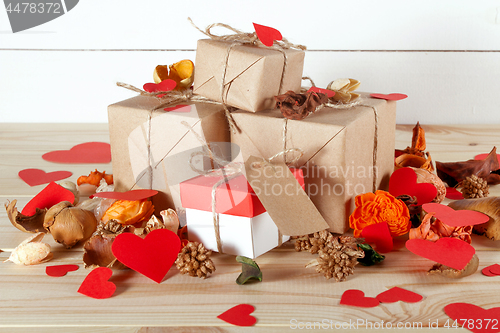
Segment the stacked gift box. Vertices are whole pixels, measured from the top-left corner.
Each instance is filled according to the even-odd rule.
[[[396,102],[373,98],[362,92],[358,102],[346,107],[326,106],[302,120],[286,119],[276,107],[274,97],[289,91],[300,92],[305,51],[292,48],[279,49],[262,45],[237,44],[211,39],[198,41],[193,93],[230,107],[231,126],[224,105],[197,101],[182,102],[183,107],[155,110],[163,101],[154,97],[138,96],[109,106],[109,123],[115,187],[118,192],[139,188],[151,188],[161,192],[152,199],[157,212],[169,208],[186,211],[189,239],[203,242],[208,249],[219,250],[221,245],[224,253],[255,257],[279,245],[291,236],[298,236],[326,229],[341,234],[348,230],[348,217],[353,210],[355,195],[387,188],[389,177],[393,170]],[[238,170],[227,171],[228,166],[236,166]],[[219,224],[214,231],[215,214]],[[209,158],[216,154],[219,163]],[[220,244],[216,240],[216,232],[220,237]]]

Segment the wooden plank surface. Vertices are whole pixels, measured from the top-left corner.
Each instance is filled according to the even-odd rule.
[[[215,254],[213,257],[217,270],[209,279],[203,280],[181,275],[175,270],[170,271],[163,283],[157,284],[133,271],[115,271],[111,280],[118,286],[115,295],[109,299],[97,300],[80,295],[76,291],[89,271],[83,269],[81,247],[66,251],[47,236],[47,241],[53,246],[54,258],[50,263],[30,267],[18,266],[9,262],[0,264],[0,332],[45,331],[58,332],[73,329],[78,332],[99,331],[149,332],[161,331],[165,328],[179,327],[195,331],[199,326],[215,332],[239,330],[215,317],[236,304],[247,303],[255,306],[256,328],[262,330],[288,330],[299,323],[331,321],[335,324],[351,321],[405,323],[418,323],[425,327],[437,321],[442,329],[448,318],[442,309],[445,305],[455,302],[468,302],[487,308],[500,306],[500,291],[497,278],[487,278],[478,272],[467,278],[456,280],[426,275],[426,271],[433,263],[404,250],[404,237],[398,238],[394,249],[382,264],[374,267],[357,266],[355,274],[345,282],[337,283],[328,280],[303,266],[314,257],[308,253],[296,253],[291,242],[258,258],[257,262],[263,271],[264,279],[262,283],[238,286],[234,281],[241,271],[233,256]],[[107,129],[104,125],[61,124],[55,125],[1,124],[0,129],[0,199],[18,199],[20,208],[44,186],[29,187],[17,178],[16,174],[20,169],[30,167],[47,168],[48,164],[39,158],[43,152],[58,149],[67,149],[75,144],[93,140],[107,141]],[[430,126],[424,126],[427,132],[427,148],[435,160],[452,161],[468,159],[479,153],[488,152],[500,138],[499,126]],[[369,309],[358,308],[338,305],[341,295],[346,289],[362,289],[368,297],[372,297],[396,285],[417,292],[425,297],[422,302],[385,304]],[[473,241],[480,260],[480,268],[499,262],[500,243],[474,236]],[[28,236],[12,226],[2,210],[0,214],[0,249],[11,249]],[[80,264],[80,269],[60,278],[45,276],[45,265],[64,264]],[[400,125],[397,129],[396,146],[403,149],[410,143],[412,126]],[[72,180],[96,167],[88,165],[67,165],[55,164],[52,168],[73,171]],[[10,252],[0,252],[0,261],[7,259]],[[497,185],[491,189],[496,196],[500,193]],[[111,172],[110,165],[104,165]]]

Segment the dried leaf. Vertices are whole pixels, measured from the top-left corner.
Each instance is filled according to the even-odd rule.
[[[275,96],[276,104],[280,109],[284,117],[288,119],[301,120],[307,117],[311,113],[315,111],[317,107],[327,102],[328,98],[326,94],[319,93],[311,91],[303,94],[298,94],[292,91],[287,91],[284,95]]]
[[[496,147],[493,148],[487,157],[483,160],[473,160],[473,159],[461,162],[447,162],[449,163],[436,162],[437,173],[439,177],[451,187],[453,187],[464,180],[468,177],[475,175],[480,178],[486,179],[489,185],[500,184],[500,168],[496,153]]]
[[[237,262],[242,263],[242,272],[236,280],[236,284],[240,285],[244,284],[251,280],[255,280],[262,281],[262,273],[258,265],[252,259],[242,256],[237,256],[236,259]]]
[[[42,209],[36,208],[36,213],[32,216],[27,216],[19,213],[16,207],[17,200],[13,200],[13,201],[5,205],[8,217],[13,226],[20,230],[24,232],[37,233],[41,232],[46,234],[47,232],[43,225],[46,209]]]
[[[382,262],[385,258],[385,256],[378,253],[368,244],[357,244],[358,248],[364,251],[364,257],[358,258],[357,260],[360,264],[365,266],[369,266]]]

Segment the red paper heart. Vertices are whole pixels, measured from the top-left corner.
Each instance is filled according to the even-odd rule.
[[[61,150],[49,152],[42,155],[43,159],[50,162],[63,163],[71,163],[75,164],[86,163],[107,163],[111,162],[111,152],[109,143],[97,142],[89,142],[76,145],[69,150]]]
[[[417,176],[414,170],[410,168],[400,168],[392,173],[389,182],[389,193],[396,197],[404,194],[417,197],[417,205],[421,205],[432,201],[436,197],[437,193],[437,189],[434,185],[427,183],[417,183]]]
[[[373,93],[369,95],[374,98],[383,99],[391,101],[396,101],[406,99],[408,96],[405,94],[397,93],[385,94]]]
[[[48,276],[57,277],[61,277],[65,275],[69,272],[78,270],[80,266],[76,265],[54,265],[52,266],[46,266],[46,273]]]
[[[490,154],[485,153],[483,154],[479,154],[474,157],[475,160],[483,160]],[[500,154],[497,154],[497,159],[499,162],[500,165]]]
[[[313,86],[307,91],[310,92],[316,92],[324,94],[326,94],[329,99],[335,95],[335,92],[331,90],[327,89],[324,89]]]
[[[68,201],[73,203],[74,199],[74,195],[72,192],[53,182],[51,182],[32,199],[28,202],[21,212],[23,215],[30,216],[34,215],[36,212],[36,208],[44,209],[49,208],[58,203],[64,201]]]
[[[176,105],[178,106],[164,108],[164,111],[172,112],[187,113],[191,111],[191,107],[190,105],[186,105],[180,104],[181,105]]]
[[[113,274],[111,269],[106,267],[99,267],[92,270],[87,276],[79,287],[78,292],[89,297],[99,299],[103,299],[111,297],[114,293],[116,289],[116,285],[108,280]]]
[[[446,187],[446,193],[445,197],[452,200],[459,200],[463,199],[463,194],[453,187]]]
[[[393,250],[393,239],[390,233],[389,227],[386,222],[369,225],[363,228],[361,235],[367,243],[375,243],[376,248],[378,252],[383,253],[387,253]]]
[[[499,276],[500,274],[500,265],[496,264],[488,266],[484,268],[483,267],[482,273],[487,276]]]
[[[365,297],[364,291],[354,289],[350,289],[345,291],[342,295],[340,302],[340,304],[345,305],[361,307],[369,308],[371,307],[375,307],[379,305],[379,301],[375,298],[369,297]]]
[[[474,333],[485,332],[500,332],[500,307],[492,308],[487,310],[475,305],[467,303],[452,303],[445,306],[444,310],[447,315],[461,326]]]
[[[488,267],[483,268],[481,271],[483,275],[490,277],[498,276],[498,274],[493,274],[495,273],[490,272],[490,267],[492,266],[488,266]]]
[[[273,46],[274,40],[279,41],[277,40],[282,40],[282,36],[280,32],[278,30],[271,27],[266,26],[253,23],[256,34],[259,39],[264,45],[269,47]]]
[[[469,210],[462,210],[456,211],[452,208],[445,205],[440,204],[436,203],[427,203],[421,206],[423,210],[428,213],[434,213],[434,217],[435,217],[445,224],[454,227],[459,227],[472,225],[476,225],[485,223],[489,221],[489,217],[486,215],[480,212]]]
[[[448,266],[457,270],[461,270],[468,264],[475,253],[475,249],[468,243],[459,239],[444,237],[435,242],[421,239],[411,239],[406,242],[406,248],[413,253],[425,258],[435,261],[443,265]]]
[[[257,319],[250,314],[256,309],[252,305],[246,304],[239,304],[221,314],[216,317],[222,320],[233,325],[240,326],[252,326],[256,323]]]
[[[396,287],[395,287],[383,292],[376,296],[377,300],[382,303],[393,303],[399,301],[410,303],[415,303],[421,301],[423,298],[423,296],[408,290],[402,288]]]
[[[132,190],[125,192],[99,192],[94,194],[90,196],[90,198],[97,197],[110,199],[123,200],[127,200],[131,201],[142,200],[150,197],[156,195],[159,191],[144,189],[138,190]]]
[[[143,239],[136,235],[129,233],[123,233],[117,236],[113,242],[112,247],[112,251],[116,258],[125,265],[158,283],[160,283],[168,272],[175,261],[180,250],[181,243],[179,237],[174,233],[167,229],[156,229],[151,232]]]
[[[30,186],[34,186],[49,183],[53,181],[58,181],[70,177],[72,174],[72,172],[66,171],[58,171],[50,172],[46,173],[46,172],[40,169],[36,169],[32,168],[33,169],[27,169],[21,170],[18,174],[21,179]]]
[[[143,89],[147,92],[165,92],[173,90],[176,87],[177,83],[173,80],[169,79],[165,79],[167,80],[164,80],[159,83],[147,83],[143,85]]]

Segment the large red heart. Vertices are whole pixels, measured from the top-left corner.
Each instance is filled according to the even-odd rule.
[[[46,266],[46,273],[48,276],[57,277],[61,277],[65,275],[69,272],[78,270],[80,266],[76,265],[54,265],[52,266]]]
[[[480,212],[469,210],[462,210],[456,211],[452,208],[445,205],[440,204],[436,203],[428,203],[421,206],[423,210],[428,213],[434,213],[434,217],[438,219],[445,224],[454,227],[458,227],[476,225],[485,223],[489,221],[489,216],[486,215]]]
[[[78,292],[89,297],[99,299],[103,299],[111,297],[114,293],[116,289],[116,285],[108,280],[113,274],[111,269],[106,267],[99,267],[92,270],[87,276],[82,283],[78,290]]]
[[[475,249],[468,243],[459,239],[444,237],[435,242],[421,239],[411,239],[406,242],[406,248],[413,253],[425,258],[435,261],[443,265],[448,266],[457,270],[462,270],[470,261],[475,253]]]
[[[379,305],[379,301],[375,298],[369,297],[365,297],[364,291],[354,289],[350,289],[345,291],[342,295],[340,302],[340,304],[345,305],[361,307],[369,308],[371,307],[375,307]]]
[[[256,34],[259,39],[264,45],[269,47],[273,46],[274,40],[279,41],[277,40],[282,40],[282,36],[280,32],[278,30],[271,27],[266,26],[253,23]]]
[[[331,90],[327,89],[324,89],[313,86],[307,91],[310,92],[315,92],[324,94],[328,96],[328,98],[335,96],[335,92]]]
[[[135,201],[142,200],[155,195],[159,192],[155,190],[141,189],[139,190],[132,190],[124,192],[98,192],[90,196],[90,198],[96,197],[103,198],[120,200],[124,200]]]
[[[21,170],[18,174],[21,179],[30,186],[34,186],[49,183],[53,181],[58,181],[70,177],[72,174],[72,172],[66,171],[58,171],[50,172],[46,173],[46,172],[40,169],[30,168],[32,169],[27,169]]]
[[[421,301],[423,298],[423,296],[408,290],[402,288],[396,287],[395,287],[383,292],[376,296],[377,300],[383,303],[393,303],[399,301],[410,303],[415,303]]]
[[[143,85],[143,89],[147,92],[165,92],[173,90],[175,88],[177,84],[174,80],[169,79],[165,79],[167,80],[164,80],[159,83],[147,83]]]
[[[376,248],[378,252],[383,253],[387,253],[393,250],[393,239],[390,233],[389,227],[386,221],[385,222],[369,225],[363,228],[361,235],[367,243],[375,243]]]
[[[374,98],[383,99],[391,101],[396,101],[406,99],[408,96],[405,94],[396,93],[386,94],[373,93],[369,95]]]
[[[233,325],[240,326],[252,326],[256,323],[257,319],[250,314],[256,309],[252,305],[246,304],[240,304],[226,311],[218,316],[216,317],[222,320]]]
[[[417,197],[417,205],[421,205],[432,201],[436,197],[437,193],[437,189],[434,185],[427,183],[417,183],[417,175],[413,169],[409,168],[400,168],[392,173],[389,182],[389,193],[396,197],[400,195],[408,195]]]
[[[23,215],[30,216],[34,215],[36,212],[36,208],[42,209],[49,208],[58,203],[64,201],[68,201],[73,203],[74,199],[74,195],[72,192],[53,182],[51,182],[32,199],[28,202],[21,212]]]
[[[487,310],[475,305],[467,303],[452,303],[445,306],[444,310],[446,314],[464,328],[476,333],[496,332],[500,332],[500,307],[492,308]]]
[[[61,150],[49,152],[42,155],[43,159],[50,162],[63,163],[72,163],[76,164],[83,163],[107,163],[111,162],[111,152],[109,143],[99,142],[89,142],[76,145],[69,150]]]
[[[168,272],[175,261],[180,250],[181,243],[179,237],[171,231],[166,229],[159,229],[151,231],[144,239],[136,235],[129,233],[123,233],[117,236],[113,242],[112,247],[112,251],[116,258],[125,265],[158,283],[160,283]]]

